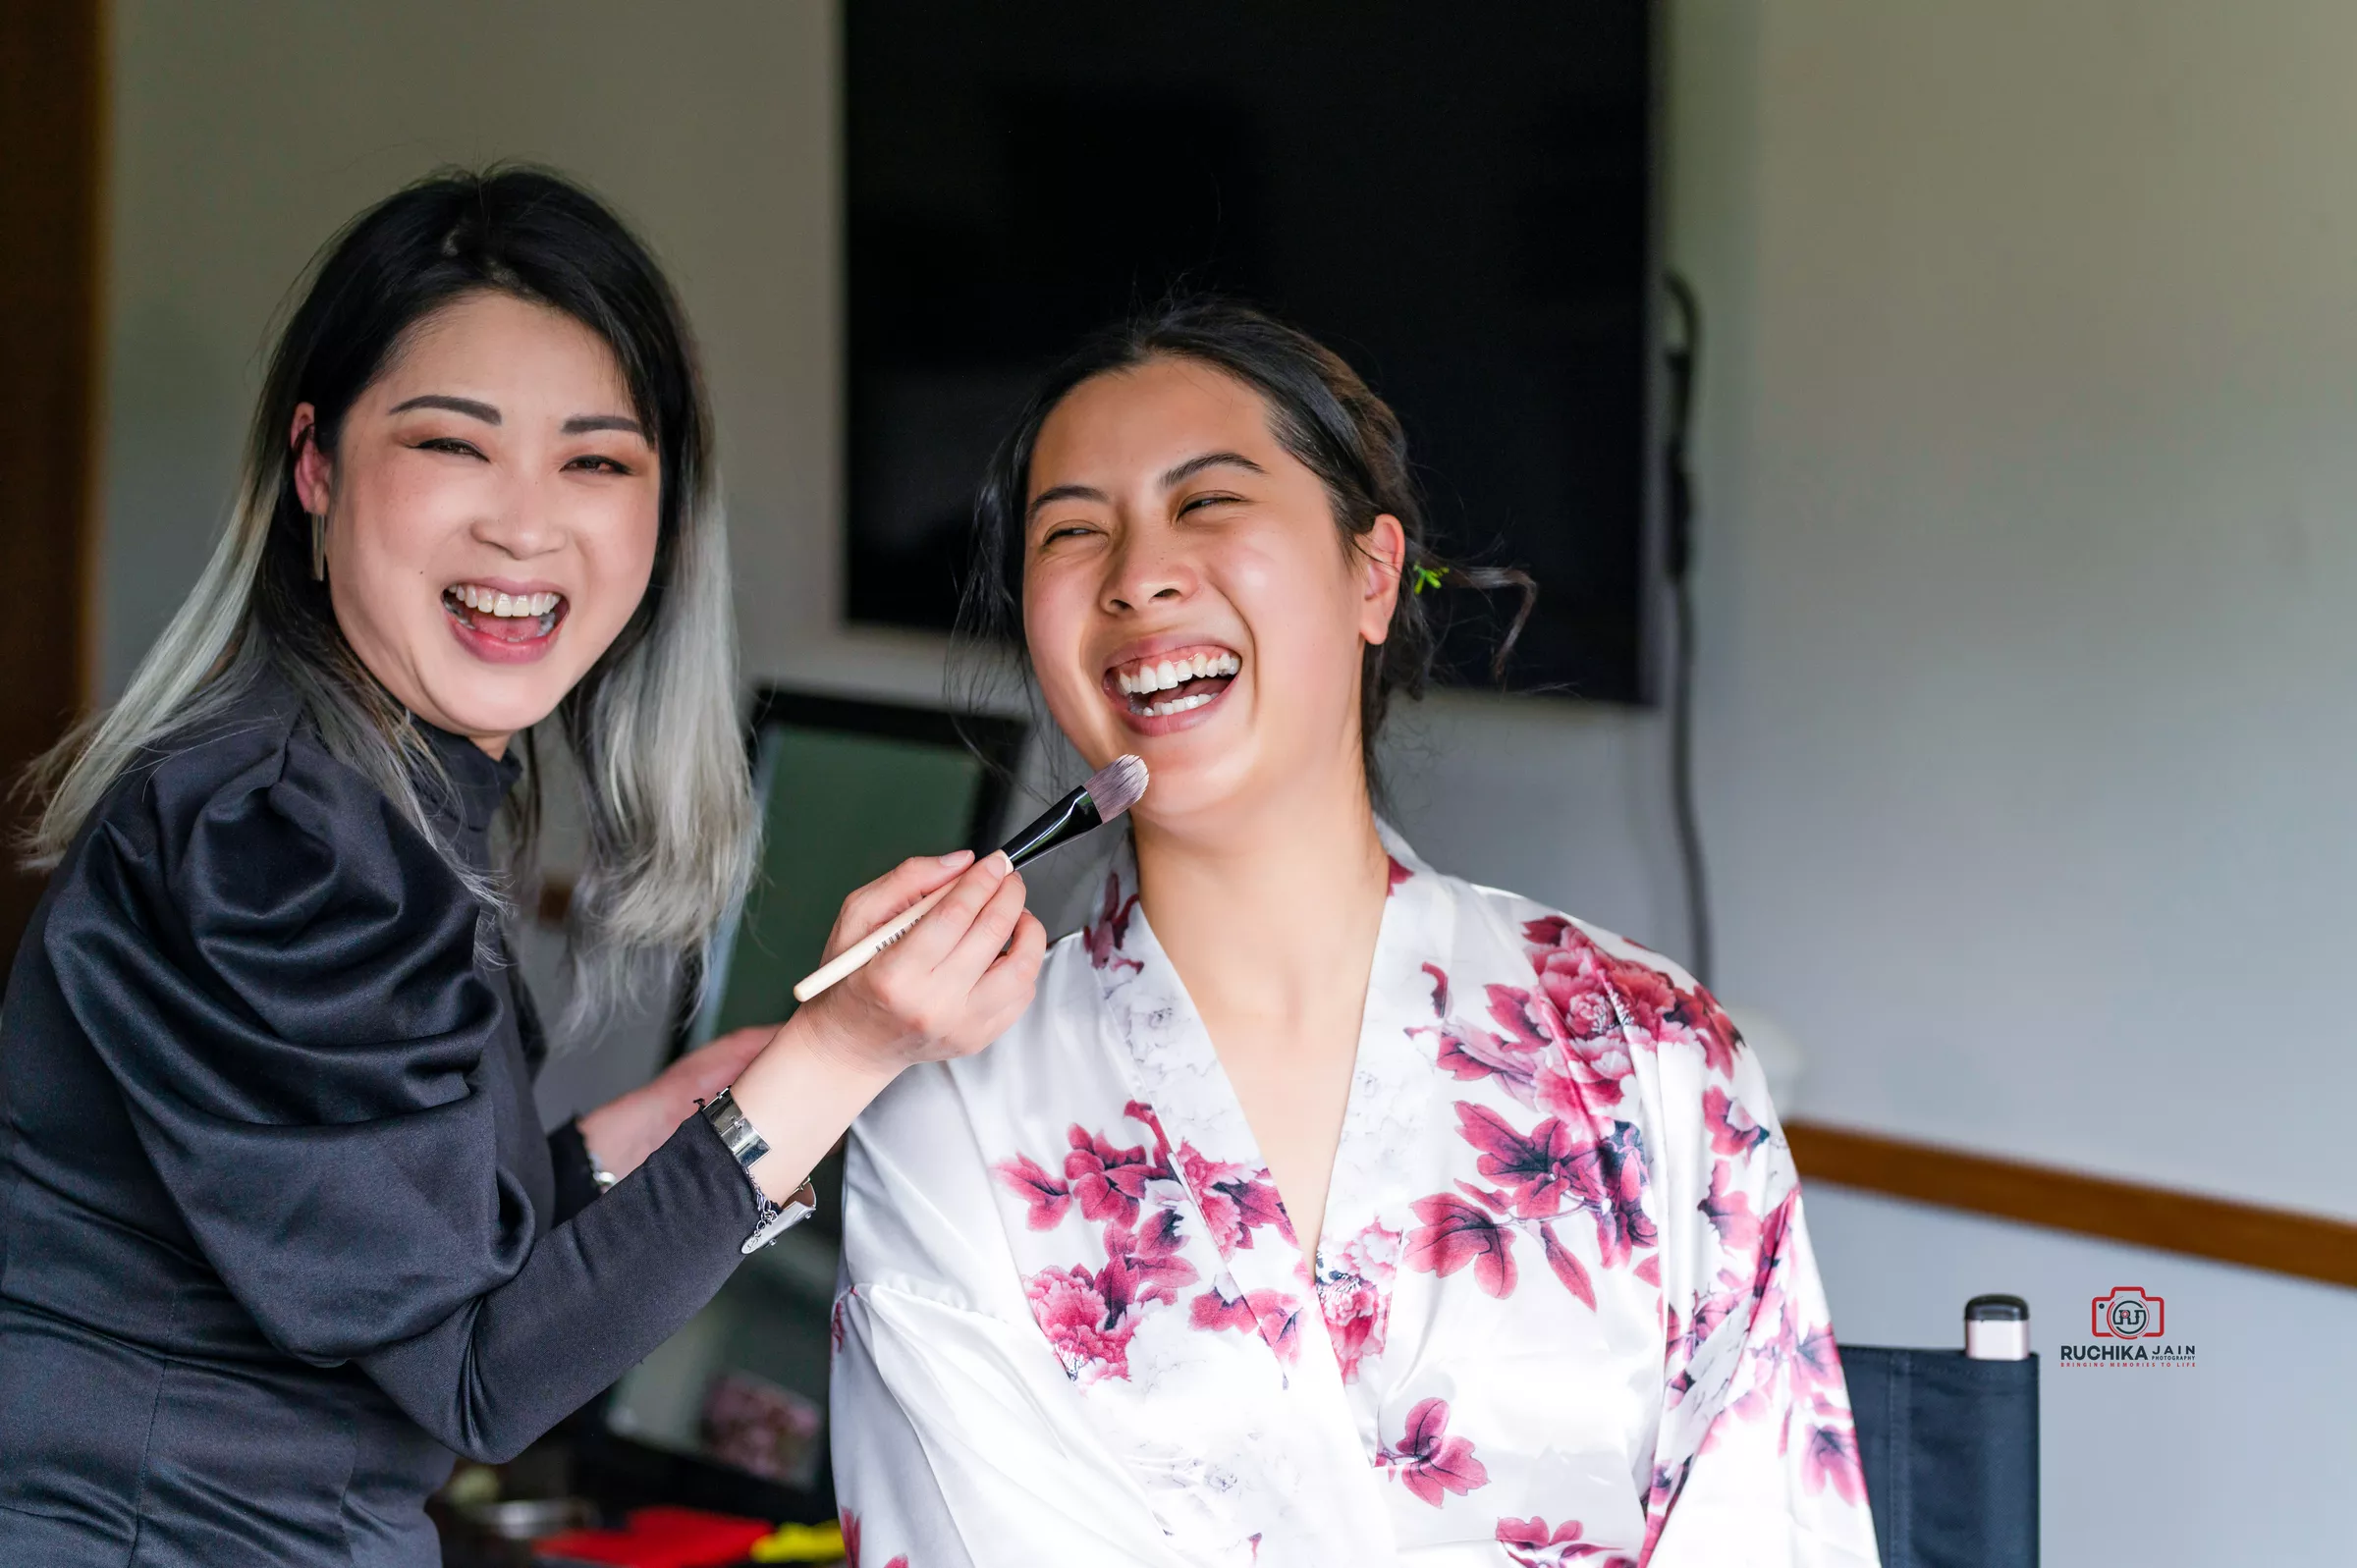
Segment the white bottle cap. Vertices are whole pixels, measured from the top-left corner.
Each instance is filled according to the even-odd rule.
[[[2031,1356],[2027,1303],[2020,1298],[2007,1295],[1986,1295],[1973,1298],[1965,1309],[1965,1355],[1972,1360],[2023,1360]]]

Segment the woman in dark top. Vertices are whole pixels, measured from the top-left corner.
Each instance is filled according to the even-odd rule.
[[[241,507],[203,578],[116,707],[60,750],[34,848],[53,876],[10,974],[0,1048],[0,1564],[432,1564],[439,1551],[420,1505],[460,1453],[510,1456],[656,1347],[710,1297],[744,1252],[804,1212],[804,1175],[855,1113],[904,1064],[977,1050],[1026,1004],[1044,944],[1003,861],[914,860],[847,900],[833,946],[954,877],[959,886],[900,946],[776,1030],[740,1031],[544,1140],[529,1090],[544,1041],[504,944],[505,889],[530,872],[535,726],[546,720],[575,755],[589,847],[573,917],[576,1000],[594,1012],[640,968],[702,944],[746,877],[750,813],[737,720],[725,545],[708,492],[705,414],[683,318],[651,259],[605,208],[554,176],[515,171],[430,180],[366,212],[327,249],[276,351],[257,412]]]

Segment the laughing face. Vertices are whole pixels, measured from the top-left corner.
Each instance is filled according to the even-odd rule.
[[[629,623],[649,583],[659,530],[659,461],[609,347],[572,316],[507,296],[486,293],[452,303],[412,327],[384,371],[347,412],[332,456],[301,438],[315,417],[308,404],[296,412],[297,489],[307,511],[327,516],[327,581],[338,622],[356,653],[390,692],[422,720],[501,753],[511,735],[546,718]]]
[[[1386,636],[1397,595],[1401,529],[1389,515],[1353,542],[1343,539],[1323,483],[1273,435],[1261,396],[1226,373],[1191,360],[1165,358],[1083,382],[1043,424],[1030,465],[1023,581],[1024,626],[1034,668],[1053,717],[1093,768],[1128,751],[1146,760],[1154,783],[1136,812],[1144,826],[1217,829],[1243,800],[1293,803],[1305,791],[1360,787],[1358,693],[1363,647]]]

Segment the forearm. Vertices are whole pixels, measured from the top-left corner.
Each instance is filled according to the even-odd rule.
[[[752,1167],[753,1178],[772,1201],[783,1202],[795,1191],[865,1108],[897,1075],[899,1067],[884,1067],[848,1050],[807,1011],[798,1013],[779,1030],[779,1038],[746,1068],[732,1089],[737,1105],[769,1146],[769,1153]]]
[[[511,1456],[607,1386],[670,1336],[706,1303],[734,1270],[754,1220],[751,1193],[731,1156],[702,1118],[690,1118],[629,1178],[569,1221],[543,1235],[516,1275],[424,1333],[361,1357],[361,1366],[409,1416],[444,1444],[472,1457],[496,1460]]]

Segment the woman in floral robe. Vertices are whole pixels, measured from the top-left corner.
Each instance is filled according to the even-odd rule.
[[[1396,421],[1337,358],[1266,319],[1217,303],[1182,307],[1100,341],[1052,382],[998,463],[983,521],[1004,528],[1029,654],[1052,713],[1089,762],[1135,749],[1155,776],[1092,923],[1052,949],[1029,1013],[981,1055],[906,1071],[857,1124],[850,1157],[833,1405],[837,1482],[855,1554],[907,1568],[1059,1564],[1428,1564],[1848,1568],[1877,1560],[1846,1396],[1789,1159],[1756,1063],[1713,1000],[1676,967],[1627,942],[1519,897],[1436,873],[1373,819],[1364,752],[1393,686],[1413,687],[1430,653],[1421,588],[1449,580],[1425,553]],[[1261,934],[1228,961],[1284,963],[1289,933],[1365,930],[1357,1030],[1334,1060],[1340,1125],[1302,1141],[1318,1101],[1275,1096],[1242,1029],[1211,1031],[1199,1000],[1228,977],[1172,957],[1218,950],[1223,920]],[[1311,477],[1344,535],[1339,597],[1300,538],[1289,462]],[[1313,1236],[1297,1230],[1271,1171],[1330,1164]],[[1321,610],[1363,604],[1352,659],[1320,659]]]

